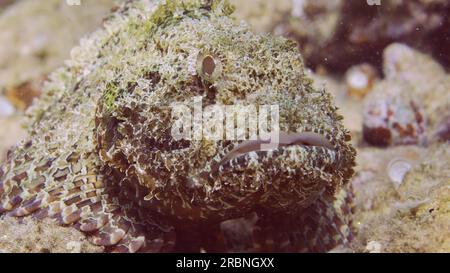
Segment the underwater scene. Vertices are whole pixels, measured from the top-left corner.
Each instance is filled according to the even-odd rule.
[[[0,0],[0,253],[382,253],[450,253],[450,0],[39,0]]]

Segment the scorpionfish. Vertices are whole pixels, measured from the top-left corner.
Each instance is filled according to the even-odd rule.
[[[0,170],[0,216],[41,219],[50,218],[62,225],[83,231],[93,244],[103,246],[106,252],[326,252],[338,246],[348,246],[352,239],[351,218],[351,193],[348,182],[353,174],[355,151],[350,143],[350,133],[345,129],[329,92],[312,88],[312,81],[306,76],[301,55],[295,42],[268,34],[254,34],[244,22],[236,23],[232,16],[234,7],[224,0],[168,0],[162,1],[137,0],[126,1],[104,20],[102,28],[83,39],[71,52],[71,57],[64,66],[50,75],[42,95],[28,111],[28,139],[10,151]],[[279,143],[272,149],[261,149],[264,140],[181,139],[173,137],[171,105],[190,101],[200,96],[204,107],[215,105],[278,105]]]

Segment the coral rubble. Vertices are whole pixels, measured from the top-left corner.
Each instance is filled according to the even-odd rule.
[[[392,44],[384,51],[384,69],[385,79],[376,85],[370,94],[366,97],[364,105],[364,134],[366,141],[375,145],[416,144],[425,145],[428,141],[445,140],[448,129],[448,116],[450,116],[450,77],[440,65],[430,57],[402,44]]]

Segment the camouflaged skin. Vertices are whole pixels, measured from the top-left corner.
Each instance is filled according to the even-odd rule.
[[[311,80],[305,76],[301,56],[294,42],[282,38],[253,34],[245,24],[236,25],[230,16],[233,10],[227,1],[141,1],[126,2],[105,21],[103,28],[82,40],[80,46],[72,50],[72,57],[65,66],[52,74],[45,88],[44,96],[29,110],[29,140],[11,151],[0,172],[0,214],[21,217],[32,215],[38,218],[49,217],[85,232],[94,244],[106,246],[106,251],[118,252],[215,251],[234,251],[233,241],[219,227],[221,222],[257,213],[260,232],[252,235],[252,246],[239,251],[327,251],[339,244],[346,245],[351,237],[347,194],[336,195],[352,176],[355,152],[349,143],[350,135],[342,126],[342,120],[327,91],[313,89]],[[280,110],[280,128],[283,132],[296,133],[302,141],[269,151],[254,151],[231,158],[226,157],[243,141],[200,141],[174,140],[170,133],[171,117],[169,107],[173,102],[188,102],[196,96],[202,96],[204,105],[278,105]],[[283,240],[294,234],[299,234],[286,245]],[[279,218],[292,224],[277,225]]]

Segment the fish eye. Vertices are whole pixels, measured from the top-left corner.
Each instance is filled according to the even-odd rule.
[[[219,58],[212,54],[200,54],[198,58],[197,65],[197,72],[203,79],[208,81],[211,82],[218,78],[220,76],[222,69],[221,62],[220,58]]]
[[[214,58],[211,56],[206,56],[203,58],[202,67],[202,72],[207,75],[212,76],[216,68],[216,66]]]

